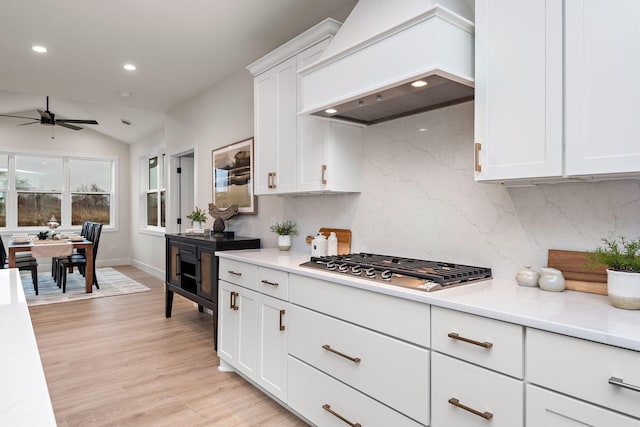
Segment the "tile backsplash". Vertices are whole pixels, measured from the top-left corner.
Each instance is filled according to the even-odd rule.
[[[611,237],[622,234],[632,237],[640,236],[640,181],[632,180],[579,183],[548,184],[529,187],[508,188],[497,184],[475,183],[473,176],[473,103],[466,103],[372,126],[365,130],[362,192],[357,194],[287,197],[283,199],[283,216],[296,219],[300,233],[294,240],[294,249],[301,251],[309,250],[303,238],[321,227],[349,228],[353,231],[352,251],[364,251],[492,267],[495,277],[512,278],[525,263],[537,269],[546,266],[547,249],[593,250],[603,237]]]

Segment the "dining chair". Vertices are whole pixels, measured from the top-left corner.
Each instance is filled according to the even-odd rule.
[[[66,292],[66,286],[68,270],[71,267],[78,267],[78,269],[84,277],[86,274],[86,266],[87,260],[85,255],[79,254],[72,254],[71,256],[59,260],[58,263],[57,281],[58,287],[62,287],[63,294]],[[97,289],[100,289],[96,274],[96,261],[98,248],[103,224],[99,223],[93,223],[87,239],[93,242],[92,255],[93,253],[93,285],[95,285]]]
[[[51,273],[54,281],[57,283],[58,272],[59,264],[59,260],[68,258],[70,256],[65,256],[61,257],[53,257],[51,263],[52,268]],[[89,233],[92,229],[94,222],[88,221],[84,221],[81,230],[80,235],[83,237],[88,238]],[[84,255],[85,251],[84,247],[79,249],[74,249],[74,253],[71,255],[79,254]],[[69,273],[73,273],[73,267],[70,268]]]
[[[16,264],[15,268],[17,268],[21,271],[31,271],[32,280],[34,288],[35,294],[38,295],[39,294],[38,283],[38,274],[37,270],[38,264],[36,259],[29,254],[25,254],[21,256],[17,256],[22,254],[18,253],[16,254]],[[0,268],[4,269],[8,267],[8,258],[1,235],[0,237]]]

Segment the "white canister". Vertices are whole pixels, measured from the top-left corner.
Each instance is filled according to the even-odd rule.
[[[561,271],[557,269],[547,267],[545,268],[541,268],[542,273],[539,280],[539,284],[540,288],[546,291],[560,292],[565,290],[565,280],[563,275]]]
[[[318,234],[312,241],[311,246],[312,250],[311,252],[311,256],[321,257],[327,255],[327,239],[322,233],[318,233]]]
[[[519,271],[516,276],[516,280],[518,285],[528,287],[537,287],[539,283],[538,283],[540,278],[540,274],[533,270],[532,270],[530,265],[526,265],[525,268]]]
[[[327,255],[330,256],[334,256],[338,254],[338,240],[336,235],[335,232],[330,232],[330,235],[327,240]]]

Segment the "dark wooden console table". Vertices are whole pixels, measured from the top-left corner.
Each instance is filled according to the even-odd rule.
[[[167,318],[171,317],[173,298],[174,292],[198,304],[198,309],[202,312],[205,307],[213,311],[213,325],[214,349],[217,349],[218,289],[218,257],[214,256],[215,251],[246,249],[256,249],[260,247],[260,239],[239,236],[233,237],[228,233],[223,237],[214,237],[209,235],[179,234],[166,234],[166,264],[165,295],[165,314]]]

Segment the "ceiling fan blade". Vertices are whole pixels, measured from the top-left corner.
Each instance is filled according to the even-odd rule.
[[[96,125],[99,123],[95,120],[84,120],[64,119],[56,119],[56,123],[72,123],[87,124],[91,124]]]
[[[34,120],[38,120],[40,119],[36,119],[29,117],[20,116],[10,115],[0,114],[0,117],[7,117],[16,118],[27,119]]]
[[[56,121],[56,125],[64,127],[69,129],[76,130],[76,131],[79,130],[84,129],[81,127],[72,125],[64,123],[65,122]]]
[[[34,124],[40,123],[40,121],[38,120],[34,120],[36,121],[25,123],[19,124],[16,126],[22,126]]]
[[[42,118],[46,120],[44,121],[49,121],[53,119],[53,114],[48,111],[37,110],[41,117]]]

